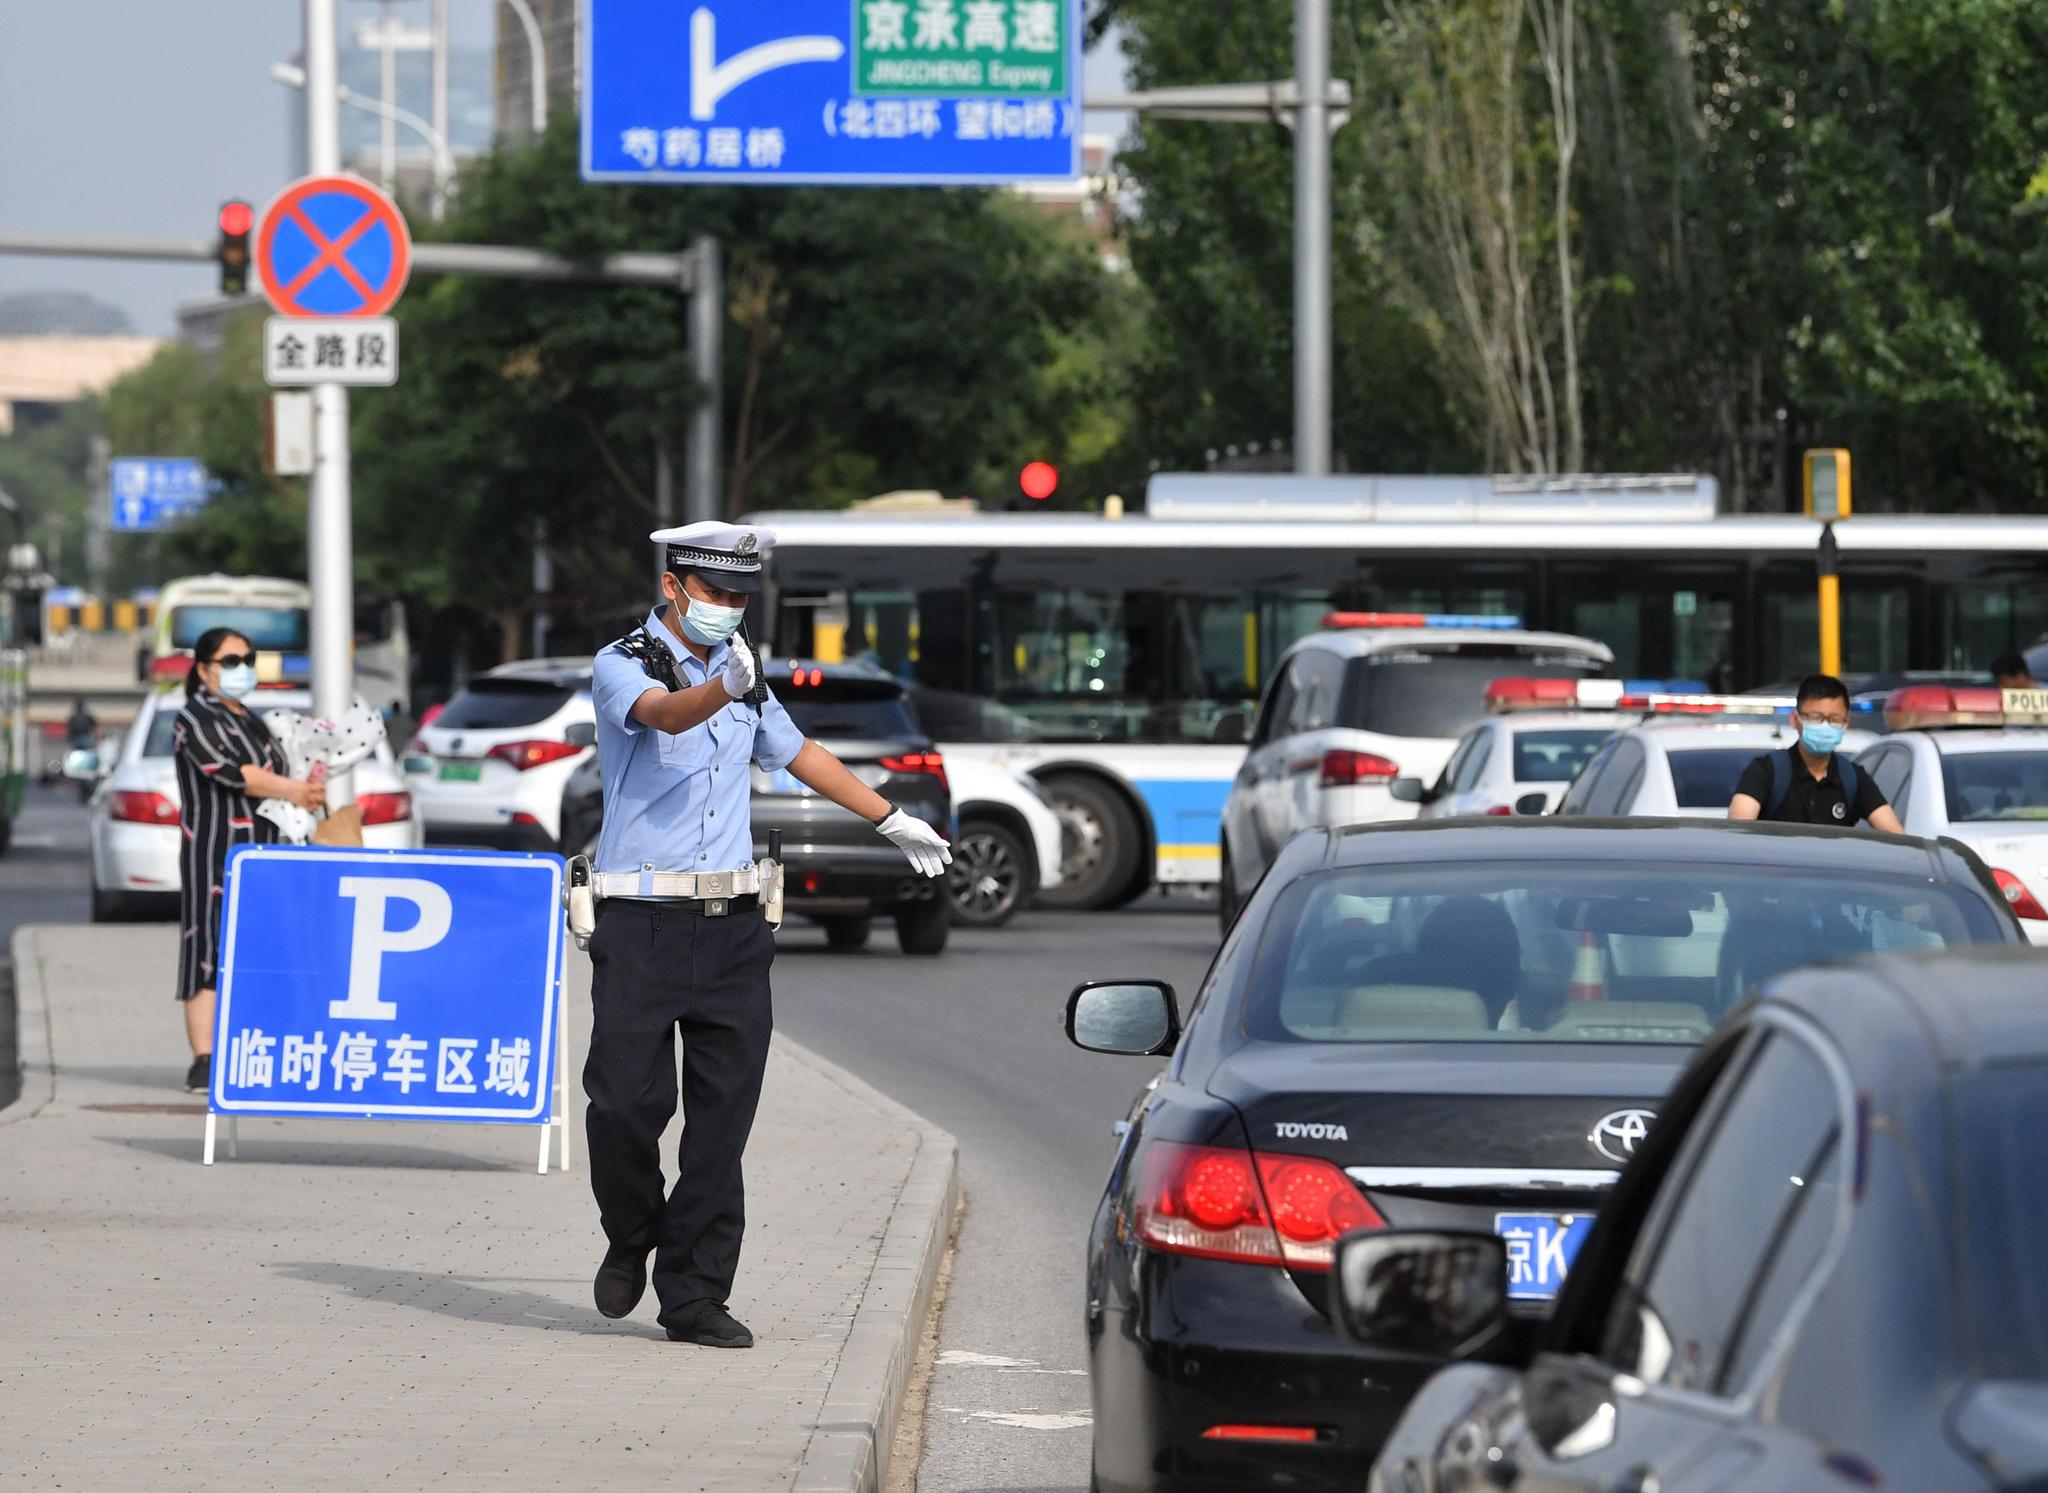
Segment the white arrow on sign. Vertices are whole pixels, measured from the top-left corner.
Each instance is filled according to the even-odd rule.
[[[700,7],[692,15],[691,118],[704,122],[714,118],[718,103],[728,94],[750,80],[774,69],[809,62],[835,62],[845,54],[845,45],[836,37],[819,35],[782,38],[754,46],[720,63],[716,61],[716,19],[710,8]]]

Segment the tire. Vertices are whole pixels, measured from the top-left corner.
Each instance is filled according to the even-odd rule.
[[[973,819],[963,825],[953,845],[953,860],[946,878],[945,894],[953,923],[961,927],[994,928],[1007,923],[1031,896],[1036,878],[1030,873],[1035,850],[1011,827],[991,819]]]
[[[842,951],[857,951],[864,948],[869,941],[872,929],[872,917],[860,914],[843,914],[824,917],[819,920],[825,932],[828,944],[832,949]]]
[[[124,922],[130,918],[126,901],[119,893],[109,892],[95,885],[91,892],[91,922],[96,923]]]
[[[1221,867],[1217,897],[1220,935],[1227,936],[1239,909],[1239,899],[1228,845],[1226,840],[1220,845]]]
[[[1151,878],[1139,876],[1143,834],[1140,825],[1123,795],[1095,777],[1068,775],[1051,778],[1044,785],[1062,822],[1062,882],[1040,892],[1040,901],[1048,906],[1066,909],[1099,910],[1117,906],[1141,892]]]
[[[927,900],[908,904],[898,909],[894,915],[898,946],[905,955],[930,956],[940,954],[947,944],[951,926],[951,911],[948,899],[941,895]]]

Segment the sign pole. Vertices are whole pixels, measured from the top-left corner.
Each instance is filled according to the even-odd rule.
[[[314,715],[336,721],[345,715],[352,697],[353,581],[348,393],[336,383],[314,384],[314,466],[310,485],[308,531],[308,577],[312,600],[309,626]],[[331,175],[341,171],[336,0],[304,0],[308,169],[312,175]],[[331,775],[326,786],[329,812],[354,802],[352,771]]]
[[[722,386],[722,339],[725,305],[722,284],[721,246],[715,237],[699,236],[690,249],[694,272],[691,280],[688,349],[693,379],[697,386],[689,420],[685,493],[686,522],[700,522],[724,517],[720,467]]]

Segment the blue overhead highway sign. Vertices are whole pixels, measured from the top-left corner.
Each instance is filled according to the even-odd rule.
[[[115,532],[145,532],[167,528],[206,502],[212,490],[212,481],[203,464],[192,458],[135,457],[113,459],[109,465],[108,499],[110,528]]]
[[[1079,0],[700,0],[582,0],[582,172],[587,180],[849,185],[983,185],[1076,177],[1080,172],[1081,68]]]

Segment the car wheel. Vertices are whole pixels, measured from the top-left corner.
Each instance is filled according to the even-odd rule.
[[[127,920],[127,902],[119,893],[109,892],[95,885],[91,892],[91,922],[96,923],[109,923]]]
[[[946,946],[951,928],[951,911],[948,901],[942,897],[934,897],[928,900],[912,903],[898,909],[895,915],[897,941],[902,952],[907,955],[926,956],[940,954]]]
[[[961,926],[991,928],[1007,923],[1030,895],[1032,879],[1029,873],[1029,849],[1021,837],[1006,826],[989,820],[975,820],[963,825],[958,838],[952,843],[953,858],[946,877],[946,894],[953,922]]]
[[[828,945],[835,950],[858,951],[867,945],[872,929],[872,918],[865,915],[835,915],[819,919],[825,932]]]
[[[1220,934],[1227,935],[1238,911],[1239,899],[1227,840],[1220,846],[1221,868],[1217,896]]]
[[[1059,885],[1040,892],[1040,901],[1051,907],[1093,910],[1113,907],[1137,894],[1130,887],[1138,877],[1142,833],[1136,818],[1122,795],[1096,778],[1071,775],[1053,778],[1044,784],[1062,824],[1062,878]]]

